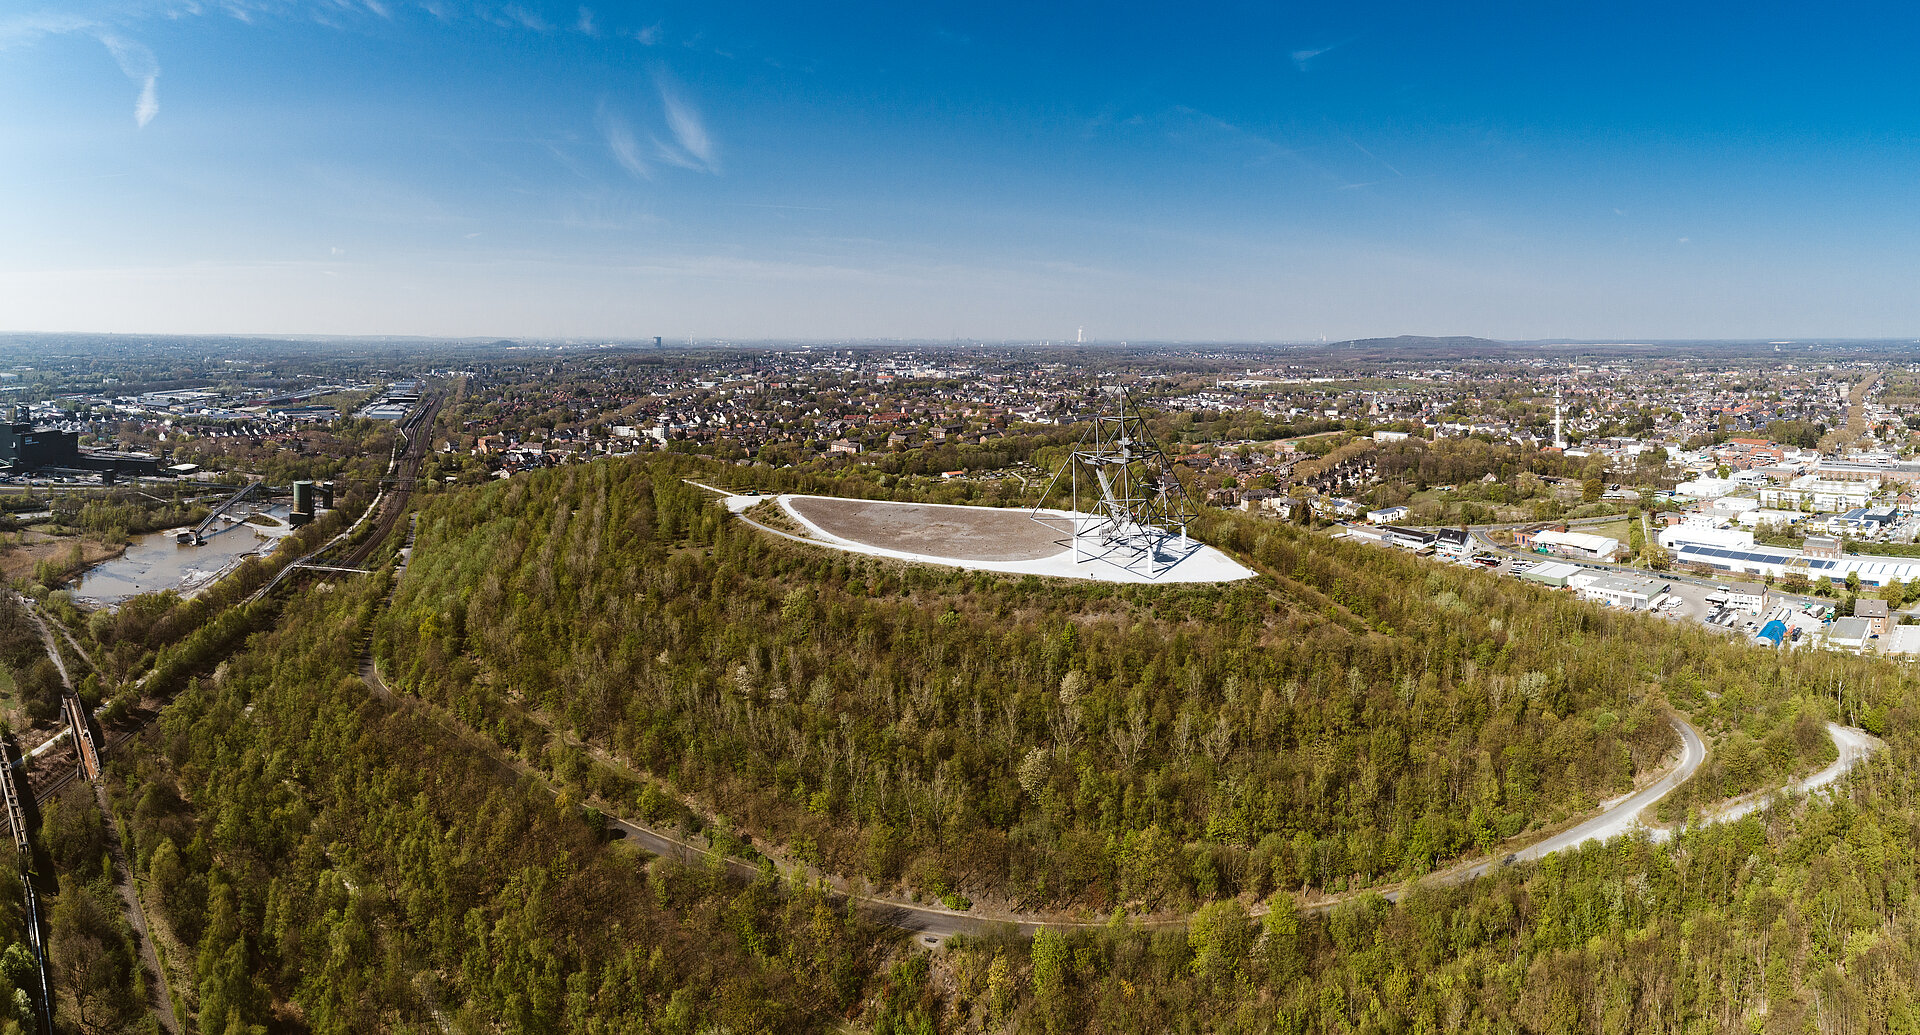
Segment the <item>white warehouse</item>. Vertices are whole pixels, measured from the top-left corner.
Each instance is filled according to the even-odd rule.
[[[1670,583],[1637,576],[1583,571],[1568,581],[1580,598],[1630,610],[1642,610],[1653,606],[1670,592]]]
[[[1610,537],[1578,532],[1558,532],[1546,530],[1535,534],[1532,540],[1535,547],[1545,548],[1559,555],[1609,562],[1615,561],[1623,548],[1618,540]]]

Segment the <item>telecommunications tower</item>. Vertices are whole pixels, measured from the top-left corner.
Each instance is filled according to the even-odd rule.
[[[1047,487],[1031,517],[1049,525],[1058,516],[1043,509],[1056,490],[1065,489],[1069,497],[1074,563],[1101,559],[1155,577],[1196,549],[1187,527],[1196,515],[1195,508],[1157,445],[1152,440],[1138,411],[1129,412],[1127,392],[1120,388],[1116,413],[1096,412],[1081,439]]]

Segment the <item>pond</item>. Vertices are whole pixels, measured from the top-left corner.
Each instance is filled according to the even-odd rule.
[[[73,591],[78,601],[95,606],[114,606],[136,595],[172,589],[188,594],[207,586],[246,557],[268,553],[293,529],[286,523],[289,511],[285,505],[261,508],[237,507],[235,515],[243,520],[219,523],[200,546],[177,543],[178,528],[134,537],[122,555],[103,562],[86,571]],[[255,511],[271,519],[271,524],[259,524],[243,519]]]

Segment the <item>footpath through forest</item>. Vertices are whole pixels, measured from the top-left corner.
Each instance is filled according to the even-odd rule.
[[[1628,834],[1641,827],[1639,816],[1693,776],[1709,752],[1699,733],[1683,716],[1668,716],[1680,741],[1678,755],[1660,775],[1644,787],[1602,808],[1581,822],[1503,856],[1467,861],[1393,887],[1376,887],[1306,902],[1301,907],[1318,913],[1372,893],[1395,901],[1417,883],[1455,884],[1477,879],[1504,865],[1529,861]],[[1073,920],[1026,912],[989,915],[858,891],[848,879],[768,854],[755,846],[793,880],[824,883],[876,921],[919,936],[926,944],[937,944],[954,935],[1010,928],[1029,933],[1045,928],[1102,926],[1107,920]],[[1835,762],[1820,772],[1786,786],[1737,799],[1705,812],[1696,825],[1733,821],[1764,807],[1782,793],[1803,795],[1828,787],[1880,746],[1880,742],[1863,731],[1830,723],[1827,728],[1839,752]],[[391,690],[369,655],[362,663],[361,676],[372,692],[399,705],[416,709],[456,738],[482,750],[507,773],[533,780],[553,793],[558,793],[544,774],[428,702]],[[761,869],[744,859],[717,856],[710,847],[608,812],[609,828],[650,852],[681,861],[718,863],[734,874],[751,880]],[[653,779],[598,748],[549,727],[548,732],[643,781]],[[693,481],[695,486],[721,495],[729,511],[737,515],[765,497],[747,497]],[[1144,926],[1165,927],[1185,925],[1189,915],[1141,919]],[[820,545],[749,520],[749,524],[785,538]],[[1657,842],[1672,838],[1674,830],[1644,828]],[[1265,911],[1264,903],[1250,910],[1255,916]]]
[[[76,762],[89,782],[89,796],[101,815],[113,882],[122,911],[130,929],[139,965],[143,970],[147,1007],[158,1026],[170,1035],[179,1035],[183,1030],[168,974],[151,936],[134,881],[134,872],[125,848],[125,832],[107,797],[104,775],[98,771],[99,759],[94,758],[95,771],[86,772],[91,733],[78,725],[88,721],[88,713],[77,696],[73,680],[47,621],[28,599],[20,600],[38,627],[46,651],[57,670],[69,704],[68,713],[76,754]],[[90,669],[94,663],[64,629],[60,629]]]

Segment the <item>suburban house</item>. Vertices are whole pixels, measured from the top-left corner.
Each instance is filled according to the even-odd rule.
[[[1870,635],[1883,637],[1887,635],[1891,626],[1891,613],[1888,601],[1877,599],[1862,598],[1855,601],[1854,616],[1865,620],[1868,626]]]
[[[1437,554],[1453,557],[1465,557],[1473,553],[1473,541],[1469,531],[1457,528],[1444,528],[1435,532],[1434,548]]]

